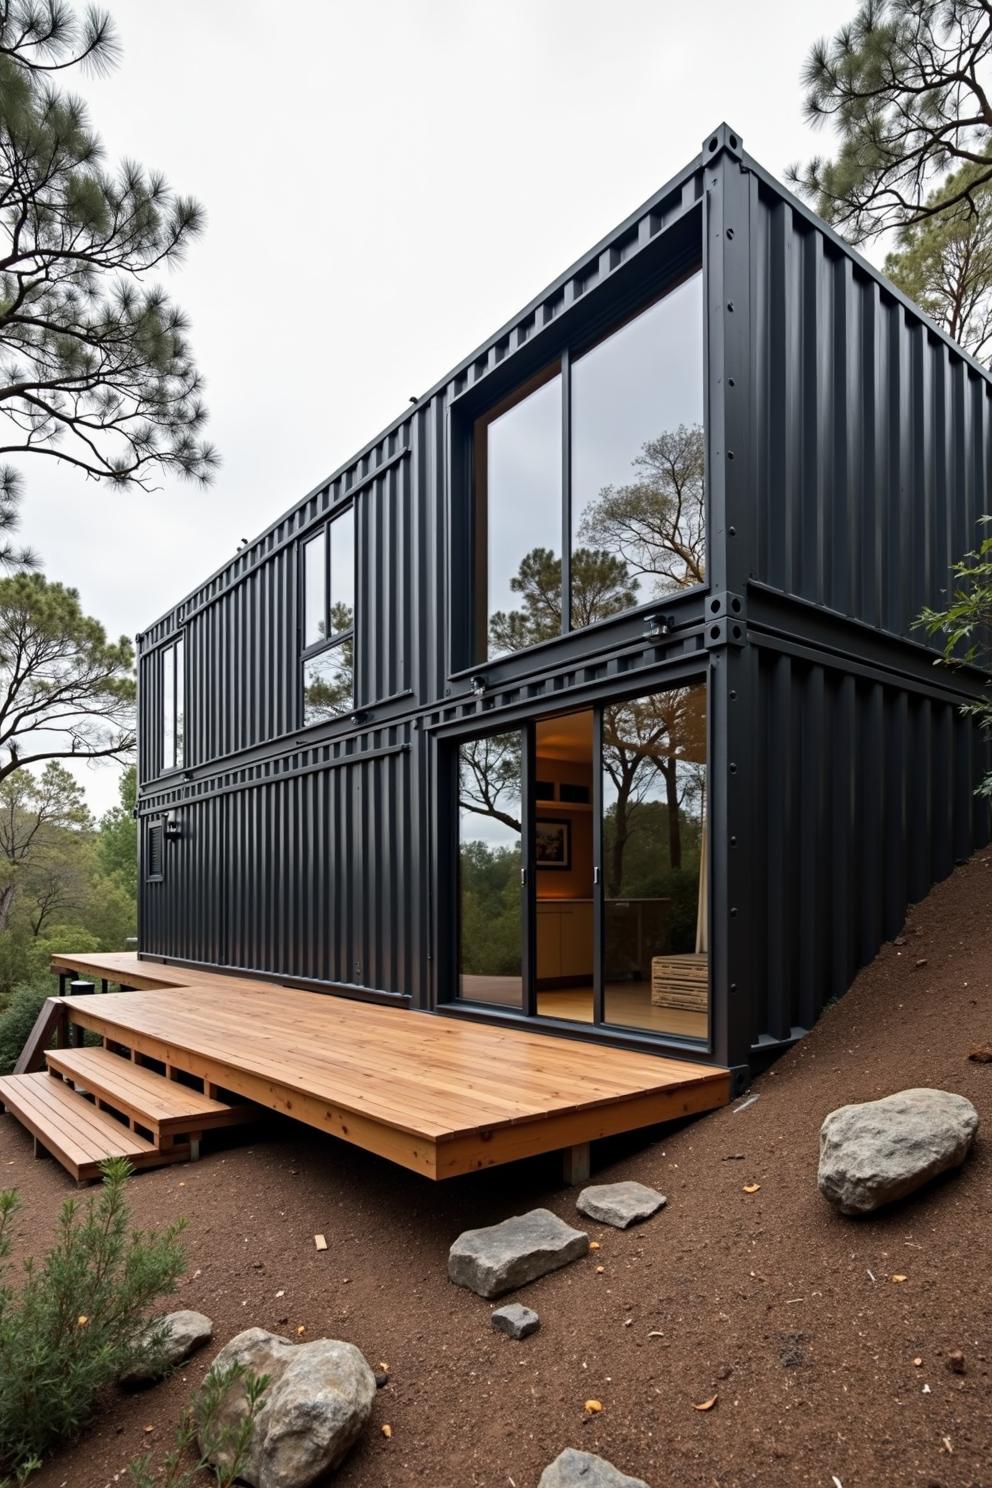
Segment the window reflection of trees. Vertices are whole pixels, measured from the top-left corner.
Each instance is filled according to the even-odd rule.
[[[522,740],[518,730],[463,743],[459,752],[459,801],[461,818],[459,852],[460,976],[510,979],[501,986],[500,1000],[520,1005],[522,994],[521,835],[522,823]],[[481,817],[499,825],[489,829],[488,840],[477,834],[484,830],[475,819]],[[466,989],[462,982],[463,995],[492,995],[493,989]]]
[[[602,763],[604,774],[604,878],[607,897],[638,896],[660,892],[655,881],[660,871],[680,872],[693,859],[698,863],[704,804],[706,745],[705,688],[696,684],[607,707],[603,712]],[[667,852],[655,853],[648,863],[632,851],[645,836],[655,845],[664,829]]]
[[[330,626],[332,635],[343,635],[343,639],[304,663],[304,726],[335,719],[354,711],[354,618],[352,606],[340,603],[330,606]],[[325,628],[321,621],[320,630],[322,636]]]
[[[702,427],[681,425],[647,442],[632,463],[633,479],[626,485],[604,487],[583,514],[578,533],[584,544],[571,553],[571,628],[577,629],[705,581],[705,451]],[[548,547],[535,547],[524,556],[509,586],[520,601],[517,608],[492,613],[489,625],[490,655],[508,654],[558,636],[563,630],[561,559]]]

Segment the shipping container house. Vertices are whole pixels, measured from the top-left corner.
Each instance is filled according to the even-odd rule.
[[[987,743],[959,708],[986,684],[977,670],[941,668],[915,621],[923,605],[942,603],[951,562],[970,548],[989,500],[990,375],[744,152],[739,134],[721,124],[689,165],[361,451],[139,637],[140,956],[455,1017],[520,1025],[728,1066],[742,1079],[757,1059],[798,1039],[903,921],[905,909],[989,837],[989,810],[974,789],[989,764]]]

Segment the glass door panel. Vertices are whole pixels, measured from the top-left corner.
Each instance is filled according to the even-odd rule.
[[[603,707],[601,768],[603,1022],[681,1037],[706,1039],[709,1025],[708,920],[705,834],[706,756],[706,688],[701,683]]]
[[[531,849],[533,867],[537,1013],[543,1016],[586,1022],[594,1022],[594,840],[593,821],[594,713],[590,708],[575,713],[538,720],[534,726],[534,810]]]
[[[458,886],[459,907],[458,994],[459,998],[522,1010],[524,1006],[524,970],[526,962],[526,921],[522,880],[523,775],[524,765],[523,735],[516,730],[461,744],[458,757],[459,831]]]

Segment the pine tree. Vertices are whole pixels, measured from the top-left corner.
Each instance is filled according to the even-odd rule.
[[[218,462],[214,450],[200,438],[206,416],[200,378],[188,342],[186,316],[149,277],[164,265],[179,260],[203,225],[203,211],[193,199],[175,194],[161,174],[127,160],[110,168],[82,100],[57,88],[52,77],[75,66],[103,72],[116,63],[119,47],[108,15],[89,7],[80,17],[66,0],[0,0],[0,456],[16,454],[60,460],[96,479],[148,489],[163,471],[206,482]],[[4,510],[16,505],[16,475],[0,470],[0,536]]]
[[[831,124],[839,140],[834,158],[817,157],[788,171],[793,182],[814,201],[817,211],[858,243],[888,230],[907,228],[959,208],[974,209],[974,193],[992,180],[992,102],[984,85],[992,50],[992,16],[987,0],[863,0],[853,20],[831,38],[814,44],[803,71],[807,119],[815,125]],[[967,165],[974,169],[970,175],[959,175],[955,188],[936,197],[932,194],[948,173]]]

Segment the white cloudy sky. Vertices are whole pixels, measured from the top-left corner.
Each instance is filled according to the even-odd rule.
[[[156,495],[114,494],[46,461],[26,461],[25,537],[41,551],[48,575],[79,587],[85,606],[115,634],[139,631],[368,439],[698,152],[705,134],[724,117],[742,134],[746,147],[774,173],[818,146],[802,120],[799,70],[811,41],[849,18],[855,0],[736,0],[681,7],[646,0],[307,0],[282,10],[250,0],[110,0],[125,51],[120,68],[107,79],[78,79],[111,158],[124,154],[165,171],[175,186],[207,207],[207,232],[167,284],[190,315],[223,468],[207,493],[169,480]],[[107,768],[82,775],[96,811],[116,798],[115,773]]]

